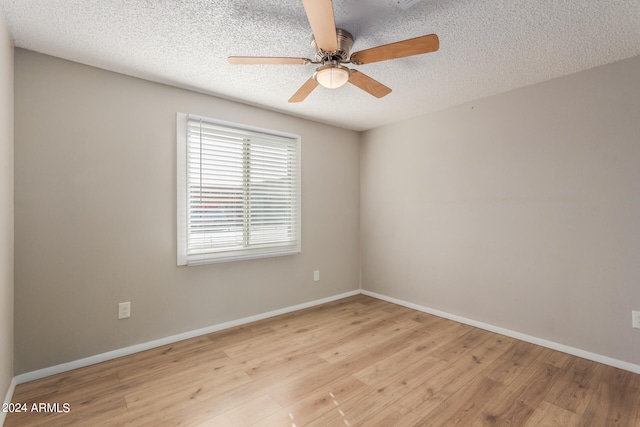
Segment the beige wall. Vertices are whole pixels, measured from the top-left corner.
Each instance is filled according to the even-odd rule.
[[[148,341],[359,289],[359,134],[352,132],[196,93],[165,86],[17,49],[15,81],[15,189],[16,229],[15,276],[16,374],[19,374]],[[175,112],[185,112],[297,134],[302,136],[302,255],[191,267],[176,267],[176,167]],[[132,318],[117,321],[117,303],[131,300]],[[313,283],[313,273],[318,268],[321,272],[321,282]]]
[[[3,401],[14,373],[13,360],[14,341],[13,328],[14,262],[14,242],[13,155],[14,148],[13,135],[13,46],[8,34],[2,15],[0,13],[0,401]],[[0,413],[0,424],[3,417]]]
[[[363,289],[628,362],[640,364],[640,330],[631,328],[631,310],[640,310],[640,78],[640,57],[627,60],[399,123],[366,132],[361,143],[361,236]]]

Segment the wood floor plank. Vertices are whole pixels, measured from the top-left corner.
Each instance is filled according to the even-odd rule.
[[[502,393],[486,406],[481,415],[469,426],[474,427],[503,426],[521,426],[532,416],[535,409],[543,400],[559,375],[562,369],[547,363],[542,357],[525,368],[521,375],[505,387]]]
[[[270,334],[264,334],[266,335],[259,336],[236,345],[225,345],[222,349],[229,357],[236,358],[258,353],[263,353],[274,349],[272,344],[274,339],[277,339],[282,344],[278,347],[285,353],[293,343],[289,344],[289,340],[281,336],[274,337]]]
[[[266,378],[272,378],[277,381],[278,379],[296,374],[300,372],[305,372],[315,367],[326,363],[327,362],[316,354],[293,352],[295,353],[287,353],[273,357],[267,357],[256,360],[247,361],[244,371],[253,379]]]
[[[365,418],[362,423],[363,426],[374,427],[411,427],[416,426],[420,419],[418,415],[397,404],[390,404],[370,417]]]
[[[465,427],[470,425],[481,413],[484,407],[494,399],[504,390],[505,386],[500,383],[487,378],[482,375],[477,375],[470,382],[436,407],[418,422],[417,426],[458,426]]]
[[[197,424],[197,427],[218,426],[248,426],[258,420],[262,419],[282,408],[272,397],[266,394],[243,404],[233,409],[213,418]]]
[[[447,362],[446,366],[433,377],[416,388],[411,394],[400,399],[400,404],[424,417],[441,403],[467,385],[475,376],[488,369],[494,361],[515,345],[511,339],[494,334],[476,348],[458,356],[455,360]]]
[[[554,384],[546,398],[547,402],[564,409],[579,414],[583,414],[593,397],[596,388],[604,369],[603,365],[583,359],[575,358],[569,364],[562,372],[561,376]]]
[[[193,400],[203,395],[212,396],[251,382],[251,378],[242,371],[236,371],[231,373],[220,375],[214,372],[206,375],[191,375],[164,377],[155,379],[145,386],[125,395],[128,409],[161,407],[168,404],[175,404],[176,402]]]
[[[600,381],[595,388],[593,397],[585,411],[581,421],[583,426],[609,426],[632,427],[640,426],[640,385],[637,385],[640,376],[629,375],[629,373],[615,368],[604,367],[604,381]]]
[[[485,341],[492,336],[492,333],[476,328],[464,325],[464,332],[455,339],[450,341],[445,345],[436,350],[431,353],[434,356],[446,361],[450,361],[456,359],[461,355],[469,352],[480,343]]]
[[[277,336],[277,332],[270,326],[258,323],[256,324],[244,325],[231,328],[224,330],[211,333],[205,336],[213,342],[217,348],[223,350],[229,346],[236,346],[250,342],[261,337],[268,336],[275,338]]]
[[[539,427],[543,426],[548,427],[559,427],[580,426],[580,417],[575,413],[558,407],[547,402],[542,402],[523,426],[524,427]]]
[[[513,345],[510,349],[494,361],[486,374],[487,377],[495,381],[500,382],[506,385],[518,378],[521,372],[525,370],[527,366],[533,362],[542,352],[542,347],[525,342],[519,341]]]
[[[339,406],[339,402],[346,401],[362,392],[364,384],[351,376],[345,378],[318,388],[310,395],[251,425],[253,427],[287,426],[291,425],[302,426],[306,425],[313,420],[333,411]]]
[[[416,328],[420,324],[412,321],[404,322],[386,321],[375,324],[362,331],[357,338],[341,344],[319,354],[320,357],[332,363],[340,362],[361,352],[363,348],[371,348],[383,343],[395,335],[396,336],[402,333]]]
[[[388,380],[389,377],[405,369],[412,364],[424,359],[431,351],[446,342],[450,341],[450,334],[456,330],[454,323],[450,323],[441,328],[437,329],[432,333],[426,331],[415,337],[413,339],[409,338],[405,341],[406,347],[398,349],[394,354],[375,363],[355,373],[354,376],[366,384],[375,387]],[[429,345],[424,344],[427,337]]]
[[[593,398],[585,411],[583,418],[583,425],[595,427],[598,426],[621,426],[626,425],[633,426],[631,416],[628,421],[624,419],[625,413],[621,410],[620,406],[627,406],[621,403],[621,400],[614,398],[614,393],[611,392],[609,383],[601,382],[596,389]],[[624,395],[621,399],[624,400]]]
[[[640,426],[640,375],[634,374],[362,295],[355,296],[190,339],[16,386],[12,402],[35,403],[70,403],[69,413],[7,413],[5,426],[125,426],[129,427],[251,425],[255,427],[284,426],[373,426],[460,425],[476,427],[495,426]]]
[[[137,411],[130,410],[120,418],[120,424],[129,427],[183,426],[193,426],[214,418],[260,397],[264,395],[265,390],[250,383],[234,389],[224,394],[202,395],[190,401],[170,402],[161,409],[149,410],[142,408]]]
[[[320,427],[338,425],[345,421],[350,425],[362,425],[365,419],[384,409],[385,407],[398,401],[401,397],[411,393],[419,385],[442,369],[446,362],[432,357],[414,364],[390,378],[386,383],[378,387],[365,386],[360,394],[346,401],[338,401],[334,412],[310,422],[308,427]]]

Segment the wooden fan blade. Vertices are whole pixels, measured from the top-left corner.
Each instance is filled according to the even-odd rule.
[[[312,77],[303,84],[294,95],[290,98],[288,102],[293,103],[300,102],[306,99],[307,96],[318,86],[318,82]]]
[[[356,70],[351,70],[351,74],[349,82],[372,95],[378,98],[385,96],[393,90],[382,84],[370,77]]]
[[[273,64],[284,64],[305,65],[311,63],[311,60],[306,58],[278,57],[264,57],[242,56],[228,56],[228,63],[236,65]]]
[[[376,47],[353,53],[350,58],[351,62],[358,65],[405,57],[437,51],[439,48],[439,40],[436,34],[432,34]]]
[[[302,0],[317,46],[324,51],[329,52],[333,52],[338,49],[336,33],[335,19],[333,11],[332,0]]]

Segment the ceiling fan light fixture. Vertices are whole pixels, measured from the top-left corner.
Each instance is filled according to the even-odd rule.
[[[347,67],[333,63],[322,65],[317,69],[314,75],[314,79],[322,86],[331,89],[339,88],[340,87],[347,83],[350,77],[350,71]]]

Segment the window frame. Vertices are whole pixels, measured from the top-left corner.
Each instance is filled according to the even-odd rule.
[[[235,123],[181,112],[176,114],[177,152],[177,265],[186,266],[280,256],[294,255],[301,253],[302,242],[301,213],[301,137],[298,135]],[[258,247],[246,246],[247,237],[246,222],[243,228],[243,247],[230,250],[226,250],[197,254],[189,254],[189,187],[188,124],[189,120],[195,120],[245,135],[247,139],[260,135],[282,142],[283,147],[293,144],[295,157],[294,162],[296,176],[292,189],[295,194],[291,199],[295,205],[289,213],[296,216],[293,221],[295,230],[293,240],[285,243],[274,243]],[[243,198],[247,195],[247,189],[243,187]]]

